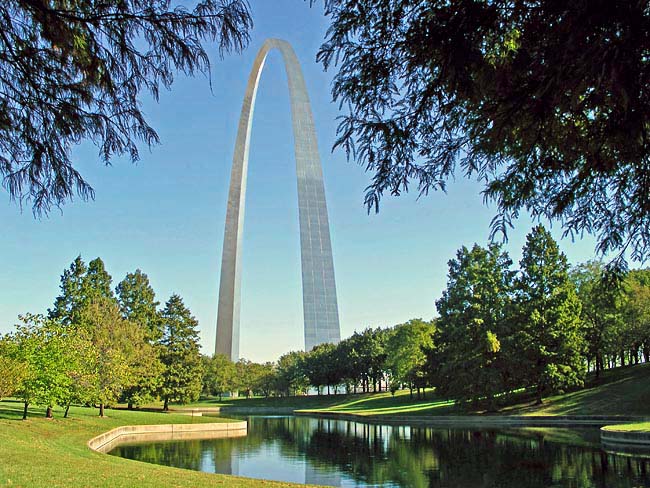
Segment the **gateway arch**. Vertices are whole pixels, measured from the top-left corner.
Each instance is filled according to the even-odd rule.
[[[241,281],[241,254],[249,149],[253,113],[259,80],[268,52],[274,48],[281,52],[287,74],[291,108],[297,176],[302,276],[305,351],[322,342],[338,343],[340,339],[340,330],[329,226],[322,171],[312,113],[305,83],[297,56],[288,42],[277,39],[268,39],[263,45],[256,57],[249,77],[240,117],[232,167],[226,218],[220,282],[215,353],[224,354],[236,362],[239,358],[240,303]]]

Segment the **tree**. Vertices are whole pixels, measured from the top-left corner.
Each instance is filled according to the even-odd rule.
[[[168,410],[169,401],[176,401],[184,403],[198,399],[202,386],[202,377],[201,358],[199,349],[198,322],[191,314],[179,295],[175,294],[170,297],[161,313],[161,321],[163,334],[159,342],[161,358],[164,368],[162,375],[160,394],[164,401],[164,411]]]
[[[223,393],[234,391],[235,369],[234,363],[224,354],[216,354],[212,357],[204,357],[204,362],[203,391],[209,395],[217,395],[221,401]]]
[[[459,172],[485,183],[484,197],[498,206],[492,232],[505,232],[521,211],[561,222],[566,234],[592,233],[597,236],[597,252],[629,251],[633,259],[643,261],[650,253],[650,147],[647,142],[650,135],[650,61],[648,57],[650,14],[645,3],[622,0],[598,0],[583,2],[481,0],[444,2],[351,0],[324,0],[326,13],[332,22],[317,57],[325,68],[338,67],[331,93],[342,106],[349,107],[349,114],[342,118],[336,143],[374,175],[364,198],[368,207],[377,209],[384,192],[399,196],[414,182],[421,194],[444,188],[448,179]]]
[[[128,273],[124,279],[116,286],[117,299],[124,318],[140,325],[144,329],[149,340],[153,342],[159,340],[161,334],[160,327],[160,319],[157,309],[159,303],[155,298],[155,293],[149,281],[149,277],[138,268],[134,273]]]
[[[106,270],[104,263],[101,258],[98,257],[89,262],[87,271],[83,282],[86,292],[86,299],[88,300],[96,298],[105,298],[111,300],[115,300],[115,296],[112,289],[112,278]]]
[[[61,293],[55,300],[53,308],[48,311],[48,316],[52,319],[57,319],[65,325],[75,325],[79,320],[79,311],[90,303],[93,299],[104,298],[114,301],[115,299],[111,286],[112,279],[106,270],[103,262],[99,256],[86,265],[80,255],[76,257],[68,269],[64,270],[60,280],[60,287]]]
[[[138,325],[123,319],[115,301],[105,297],[95,297],[89,301],[80,314],[79,330],[93,346],[93,354],[88,365],[92,379],[90,396],[93,402],[99,403],[99,415],[103,417],[105,406],[117,400],[127,388],[137,385],[142,377],[160,375],[160,368],[154,348],[146,342],[144,332]]]
[[[412,398],[414,386],[417,389],[419,398],[420,389],[425,387],[427,374],[424,368],[427,362],[427,357],[425,351],[432,349],[434,345],[433,338],[435,327],[432,322],[426,322],[420,319],[413,319],[406,323],[395,326],[389,336],[386,347],[387,354],[386,367],[391,374],[391,387],[400,383],[408,385]]]
[[[588,364],[593,364],[597,379],[606,365],[606,356],[612,352],[612,345],[616,340],[617,332],[620,328],[622,317],[620,312],[621,290],[620,286],[614,286],[606,280],[607,275],[605,266],[597,261],[590,261],[576,266],[571,270],[570,277],[573,282],[581,303],[581,317],[584,337],[586,341],[586,347],[585,352]]]
[[[134,161],[138,160],[138,142],[150,146],[158,142],[158,135],[147,122],[141,109],[140,96],[142,91],[148,92],[157,100],[160,87],[170,88],[176,70],[191,75],[198,72],[210,75],[210,63],[203,41],[217,41],[220,55],[232,51],[240,51],[247,45],[252,24],[247,0],[202,0],[191,10],[164,0],[137,0],[94,2],[75,0],[21,1],[0,4],[0,16],[3,26],[0,38],[0,174],[11,199],[22,201],[29,198],[36,214],[47,213],[53,206],[59,206],[76,195],[84,199],[93,197],[94,191],[74,166],[70,158],[73,145],[88,139],[98,146],[101,160],[108,165],[113,156],[126,154]]]
[[[334,361],[336,356],[336,345],[329,343],[323,343],[315,346],[311,351],[306,354],[304,362],[304,372],[309,381],[310,385],[316,388],[320,395],[322,386],[327,386],[328,395],[330,392],[330,387],[339,383],[342,379],[338,373],[338,368]]]
[[[630,271],[624,283],[624,297],[622,307],[622,314],[626,323],[629,327],[632,340],[630,345],[632,361],[638,363],[640,351],[646,363],[650,361],[650,269]]]
[[[585,369],[582,357],[584,345],[581,329],[580,315],[581,305],[568,273],[569,267],[566,258],[549,232],[539,224],[528,235],[520,264],[521,272],[515,283],[516,297],[516,329],[514,341],[516,345],[520,376],[524,386],[535,388],[537,403],[541,404],[544,395],[584,384]]]
[[[82,307],[86,297],[85,277],[88,269],[81,256],[77,256],[66,271],[65,269],[60,279],[60,287],[61,293],[55,300],[53,308],[48,311],[48,317],[60,320],[64,325],[69,325],[74,321],[79,310]]]
[[[370,391],[370,383],[376,392],[378,385],[381,390],[381,380],[384,376],[386,355],[385,347],[385,330],[368,328],[360,333],[356,332],[349,338],[341,342],[338,348],[341,352],[342,357],[340,361],[341,378],[353,383],[355,391],[360,382],[363,392]]]
[[[18,359],[18,355],[16,350],[17,344],[12,336],[7,335],[0,338],[0,399],[13,395],[20,387],[27,374],[28,369],[26,363]]]
[[[470,400],[476,403],[484,398],[490,410],[496,407],[496,395],[504,391],[508,384],[506,362],[501,349],[501,342],[507,334],[507,313],[511,299],[513,273],[510,269],[512,262],[499,245],[493,244],[486,249],[476,245],[470,250],[463,246],[457,253],[456,258],[449,261],[449,268],[447,288],[436,304],[439,315],[436,340],[441,351],[441,368],[436,376],[438,390],[460,401]]]
[[[305,353],[302,351],[292,351],[281,356],[278,360],[277,370],[278,382],[278,390],[285,393],[287,396],[294,395],[308,391],[309,383],[305,374],[304,367]]]
[[[162,336],[160,315],[157,310],[159,302],[155,300],[155,292],[151,286],[147,275],[138,269],[133,273],[128,273],[116,288],[117,300],[123,317],[141,328],[146,341],[154,347]],[[160,374],[148,374],[140,377],[135,385],[128,388],[123,392],[122,399],[128,403],[129,408],[153,400],[160,387]]]
[[[66,396],[72,382],[69,372],[73,363],[70,355],[75,353],[68,335],[64,326],[54,320],[38,315],[27,314],[19,317],[22,323],[16,326],[16,332],[10,340],[14,344],[12,359],[22,365],[22,378],[19,385],[15,390],[24,403],[23,419],[27,419],[27,410],[30,403],[46,407],[46,418],[52,418],[52,410],[53,406],[61,403]]]
[[[277,385],[277,377],[275,365],[271,362],[266,362],[262,364],[256,363],[251,363],[252,373],[252,389],[254,393],[268,398],[276,389]]]

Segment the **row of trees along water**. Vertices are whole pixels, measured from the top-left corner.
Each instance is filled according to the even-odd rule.
[[[610,280],[603,264],[594,261],[571,267],[545,227],[536,226],[528,236],[518,270],[513,270],[511,258],[499,245],[463,247],[449,263],[448,285],[436,305],[439,317],[430,321],[416,319],[388,328],[367,328],[336,344],[321,344],[309,352],[295,351],[283,355],[277,362],[260,364],[243,359],[234,363],[224,356],[201,356],[198,340],[198,323],[179,295],[172,295],[162,308],[146,275],[139,270],[128,274],[113,291],[111,278],[99,257],[86,265],[79,256],[61,276],[61,292],[46,315],[22,315],[15,331],[0,338],[0,397],[15,396],[24,402],[26,416],[28,404],[44,406],[49,416],[55,404],[66,408],[73,404],[95,404],[103,415],[104,405],[125,402],[131,407],[161,399],[166,410],[171,402],[185,403],[197,400],[201,393],[217,397],[231,392],[269,396],[304,394],[314,388],[320,393],[396,390],[404,387],[420,396],[427,387],[435,387],[438,394],[461,402],[482,403],[492,410],[508,399],[508,393],[527,388],[540,403],[545,395],[583,386],[588,370],[598,375],[604,368],[650,361],[650,270],[632,270],[618,280]]]
[[[590,262],[571,267],[549,232],[541,225],[534,228],[528,236],[518,270],[514,270],[512,261],[499,245],[463,247],[449,263],[447,287],[436,304],[439,317],[431,321],[417,319],[389,328],[369,328],[336,344],[323,344],[308,352],[291,352],[282,356],[277,363],[256,364],[243,360],[232,364],[224,355],[205,359],[204,392],[213,396],[236,390],[263,395],[287,395],[305,393],[312,387],[320,393],[408,389],[421,395],[426,387],[435,387],[438,394],[463,402],[483,402],[486,408],[497,408],[500,402],[508,401],[508,393],[527,388],[539,403],[546,395],[583,386],[587,371],[593,371],[597,377],[603,368],[650,361],[650,270],[633,270],[612,280],[601,262]]]

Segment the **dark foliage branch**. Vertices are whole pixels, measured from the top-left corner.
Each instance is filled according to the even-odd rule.
[[[200,72],[209,76],[210,64],[204,42],[216,41],[220,55],[233,51],[241,51],[248,43],[252,21],[247,0],[203,0],[191,10],[181,6],[172,6],[169,0],[8,0],[0,4],[0,177],[11,198],[20,202],[30,201],[35,214],[45,213],[77,195],[84,199],[94,196],[93,190],[74,166],[69,156],[72,146],[89,139],[98,146],[102,160],[108,165],[113,156],[126,154],[134,161],[138,160],[138,142],[150,146],[158,142],[158,135],[147,122],[140,108],[139,96],[144,90],[157,99],[160,87],[170,88],[177,71],[190,75]]]
[[[650,9],[646,1],[612,0],[585,0],[569,2],[554,0],[324,0],[326,13],[332,21],[317,59],[327,68],[337,67],[332,96],[349,112],[341,118],[336,144],[374,175],[364,198],[368,208],[377,210],[382,194],[400,195],[413,182],[420,194],[445,187],[445,182],[456,173],[483,180],[485,201],[496,203],[497,213],[492,224],[494,234],[504,234],[521,211],[560,222],[566,235],[595,234],[598,253],[618,253],[622,265],[624,253],[641,262],[648,258],[650,249]]]

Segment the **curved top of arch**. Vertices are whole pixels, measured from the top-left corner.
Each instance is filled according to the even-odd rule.
[[[279,39],[267,39],[256,56],[248,81],[239,122],[232,167],[224,236],[215,352],[225,354],[235,361],[239,356],[239,335],[241,283],[241,254],[250,138],[253,114],[260,76],[270,49],[277,49],[281,52],[286,71],[290,98],[296,164],[300,231],[305,350],[310,350],[314,345],[324,342],[337,342],[341,339],[329,226],[322,173],[312,112],[304,78],[296,55],[289,43]]]

